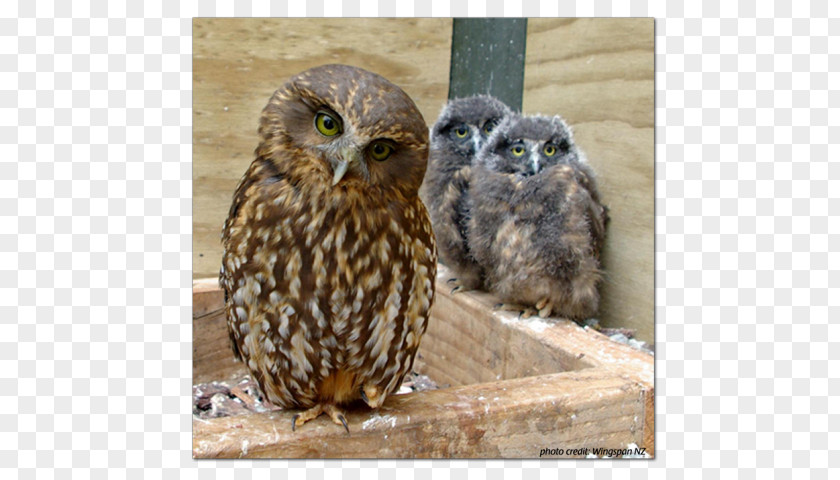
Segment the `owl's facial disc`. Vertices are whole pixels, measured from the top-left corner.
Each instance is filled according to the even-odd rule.
[[[479,128],[475,125],[468,123],[458,123],[448,128],[448,136],[454,144],[455,151],[464,156],[469,156],[473,155],[480,149],[484,139]]]
[[[345,127],[341,117],[335,112],[321,109],[316,114],[314,120],[315,130],[327,141],[319,144],[315,147],[322,151],[329,164],[333,174],[331,185],[335,186],[344,178],[349,171],[355,170],[363,178],[368,178],[368,172],[363,157],[365,139],[360,139],[352,125]]]
[[[527,177],[538,174],[547,167],[546,163],[541,150],[541,143],[527,138],[518,138],[509,143],[504,143],[501,147],[503,150],[502,155],[507,159],[501,169],[503,172],[514,174],[520,177]]]

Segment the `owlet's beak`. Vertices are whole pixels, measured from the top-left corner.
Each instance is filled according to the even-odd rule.
[[[541,161],[540,163],[539,155],[535,154],[533,154],[531,159],[532,163],[532,166],[533,174],[538,174],[542,168]]]
[[[331,159],[331,163],[334,175],[333,177],[332,186],[335,186],[344,176],[350,167],[360,163],[361,157],[359,149],[352,147],[347,147],[340,151],[338,158]]]
[[[474,131],[473,134],[472,138],[473,148],[473,154],[477,154],[481,148],[482,140],[482,138],[480,132],[478,132]]]

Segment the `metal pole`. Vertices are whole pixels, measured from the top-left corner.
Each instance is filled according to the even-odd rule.
[[[458,18],[453,20],[453,29],[449,91],[449,99],[481,94],[489,94],[501,100],[516,111],[521,111],[524,77],[527,19],[523,18],[509,19],[496,19]]]

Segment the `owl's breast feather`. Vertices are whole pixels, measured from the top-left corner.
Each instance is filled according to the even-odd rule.
[[[304,405],[318,398],[330,398],[340,402],[357,397],[360,378],[390,393],[410,366],[425,328],[434,293],[436,251],[427,214],[419,199],[407,202],[377,202],[356,192],[331,189],[307,191],[296,185],[281,181],[261,186],[261,191],[242,206],[233,233],[232,244],[245,245],[237,255],[233,248],[227,258],[232,276],[234,327],[243,332],[242,344],[252,367],[275,379],[263,385],[274,392],[268,396],[278,403],[292,391],[304,391],[294,401]]]

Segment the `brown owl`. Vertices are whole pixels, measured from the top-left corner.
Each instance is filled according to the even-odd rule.
[[[481,283],[481,270],[470,253],[467,238],[467,227],[470,215],[467,205],[467,195],[471,168],[478,151],[498,124],[513,112],[503,102],[489,95],[477,95],[448,101],[432,129],[429,168],[421,193],[429,211],[438,245],[441,261],[451,269],[456,278],[450,280],[457,283],[452,292],[469,290],[479,287]]]
[[[225,292],[227,324],[235,355],[247,365],[269,402],[282,407],[307,409],[294,416],[292,429],[324,413],[350,432],[339,406],[360,398],[372,408],[379,407],[410,370],[427,322],[434,293],[437,254],[431,224],[417,193],[425,175],[428,153],[428,129],[419,110],[404,91],[379,75],[352,66],[328,65],[310,69],[293,77],[275,92],[262,112],[259,131],[261,139],[253,161],[236,190],[222,236],[224,250],[219,280]]]
[[[585,319],[597,314],[599,299],[598,284],[601,279],[600,254],[605,236],[607,210],[601,203],[593,172],[573,140],[570,129],[560,117],[531,116],[527,117],[513,116],[500,125],[479,153],[470,181],[469,204],[472,214],[468,234],[470,249],[485,274],[486,287],[511,307],[522,308],[530,315],[536,310],[543,317],[555,314],[574,319]]]

